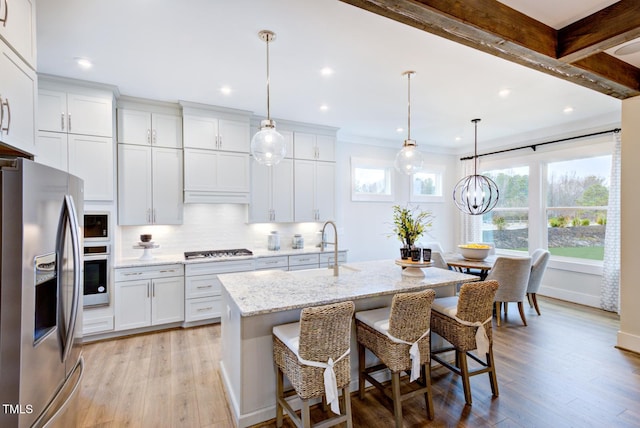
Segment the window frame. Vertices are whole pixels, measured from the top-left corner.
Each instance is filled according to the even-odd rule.
[[[409,185],[409,202],[419,202],[444,203],[444,187],[446,168],[444,165],[430,164],[424,164],[421,170],[411,175]],[[416,195],[414,192],[414,184],[415,176],[420,173],[432,173],[438,177],[440,190],[440,195]]]
[[[395,186],[395,181],[394,167],[391,162],[379,159],[375,159],[356,157],[350,157],[351,169],[351,200],[355,202],[387,202],[396,200],[394,192]],[[358,192],[356,189],[356,169],[372,169],[384,171],[386,184],[386,192],[381,194],[370,193],[366,192]]]

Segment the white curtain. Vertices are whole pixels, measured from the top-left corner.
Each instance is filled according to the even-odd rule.
[[[461,243],[474,242],[482,242],[482,215],[472,215],[460,213],[460,230],[462,231],[461,236]],[[464,177],[474,174],[474,159],[463,161],[462,168]]]
[[[615,143],[615,147],[612,162],[606,225],[605,236],[603,268],[603,275],[601,291],[601,308],[608,311],[618,312],[619,308],[619,289],[620,267],[620,193],[621,171],[621,145],[620,132],[614,133]]]

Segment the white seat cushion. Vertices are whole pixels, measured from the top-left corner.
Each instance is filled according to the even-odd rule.
[[[272,330],[273,334],[289,348],[293,352],[298,356],[300,328],[299,322],[292,323],[274,326]]]
[[[436,311],[440,313],[451,317],[455,317],[457,313],[458,296],[449,296],[451,297],[436,298],[433,302],[431,308]]]
[[[384,308],[372,309],[374,310],[360,311],[355,313],[355,318],[361,322],[373,328],[381,333],[386,335],[387,331],[388,333],[389,325],[390,307],[382,307]]]

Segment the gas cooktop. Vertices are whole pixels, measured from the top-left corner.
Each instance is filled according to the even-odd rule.
[[[204,258],[215,258],[226,257],[245,256],[249,256],[253,255],[252,251],[245,249],[226,249],[222,250],[211,250],[201,251],[185,252],[184,254],[186,260]]]

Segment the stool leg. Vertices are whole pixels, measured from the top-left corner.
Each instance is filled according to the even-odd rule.
[[[393,398],[394,412],[396,428],[402,428],[402,404],[400,390],[400,372],[391,372],[392,388],[392,394]]]
[[[366,367],[365,366],[365,346],[359,343],[358,344],[358,383],[359,397],[362,401],[364,399],[365,385],[365,378],[364,376]]]
[[[349,386],[348,385],[342,390],[343,398],[344,396],[345,411],[347,418],[346,422],[348,428],[352,428],[353,426],[352,420],[351,399],[350,395]]]
[[[310,428],[311,426],[310,413],[309,399],[305,400],[302,400],[301,418],[302,422],[302,426],[306,428]]]
[[[469,374],[468,366],[467,361],[466,352],[456,350],[456,353],[459,353],[459,357],[460,368],[466,404],[471,405],[472,403]]]
[[[538,315],[541,315],[538,305],[536,292],[531,294],[531,298],[533,301],[533,305]]]
[[[493,354],[492,346],[490,346],[489,351],[487,355],[487,362],[491,369],[489,373],[490,381],[491,388],[493,396],[497,396],[499,395],[497,378],[496,371]]]
[[[501,318],[501,302],[497,301],[495,303],[495,310],[497,326],[499,327],[501,322],[500,320]]]
[[[434,410],[432,397],[431,380],[431,366],[430,362],[428,362],[424,364],[423,363],[424,383],[426,388],[425,397],[425,402],[427,411],[427,415],[429,420],[434,420]]]
[[[280,367],[276,366],[276,424],[277,428],[281,428],[283,425],[283,408],[280,401],[282,399],[284,399],[283,382],[283,373]]]
[[[524,325],[527,326],[527,324],[524,311],[524,306],[522,301],[517,302],[517,303],[520,315]]]

